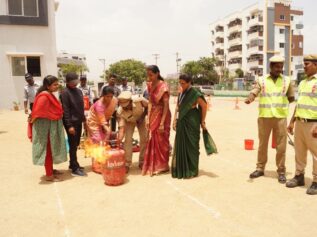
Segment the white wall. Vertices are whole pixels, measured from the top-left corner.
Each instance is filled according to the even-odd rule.
[[[44,54],[41,57],[41,78],[34,78],[40,81],[48,74],[57,75],[56,47],[55,24],[55,18],[54,1],[48,1],[48,19],[49,25],[48,27],[42,26],[30,26],[8,25],[0,25],[0,70],[1,74],[0,79],[0,89],[3,94],[0,103],[0,109],[7,108],[12,108],[12,101],[18,101],[23,105],[23,89],[25,82],[24,77],[12,77],[11,69],[10,56],[7,55],[8,52],[13,53],[27,53],[29,57],[33,52]]]

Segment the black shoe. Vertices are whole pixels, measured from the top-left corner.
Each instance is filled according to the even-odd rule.
[[[71,172],[71,175],[74,176],[78,176],[83,177],[88,175],[83,171],[81,169],[77,168],[76,170]]]
[[[299,174],[301,175],[295,175],[294,178],[293,178],[290,180],[286,182],[286,187],[291,188],[293,188],[299,186],[304,186],[305,184],[304,174]]]
[[[278,182],[282,184],[285,184],[286,182],[286,178],[284,174],[279,174],[278,177]]]
[[[78,166],[79,169],[83,171],[85,170],[85,168],[81,166]],[[68,168],[69,170],[73,170],[73,168],[69,166]]]
[[[262,171],[257,170],[255,171],[252,173],[251,173],[249,177],[252,179],[257,178],[261,176],[264,176],[264,172]]]
[[[312,182],[311,186],[308,188],[306,193],[310,195],[317,195],[317,182]]]

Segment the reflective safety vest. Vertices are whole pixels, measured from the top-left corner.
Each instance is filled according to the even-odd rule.
[[[289,110],[288,111],[289,106],[289,102],[286,94],[288,90],[290,84],[290,80],[288,77],[281,75],[278,78],[274,84],[274,82],[270,75],[265,76],[259,79],[259,83],[261,88],[259,99],[259,117],[270,118],[287,118]]]
[[[298,97],[295,116],[296,117],[308,119],[317,119],[317,75],[315,75],[312,79],[308,80],[309,79],[302,80],[299,86]]]

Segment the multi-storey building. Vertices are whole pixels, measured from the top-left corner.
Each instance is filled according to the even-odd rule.
[[[246,75],[256,78],[261,75],[269,73],[269,59],[274,55],[280,55],[285,57],[284,75],[288,75],[294,80],[297,78],[298,74],[303,72],[303,36],[301,31],[303,28],[302,17],[304,12],[300,9],[296,9],[291,6],[292,1],[288,0],[261,0],[261,1],[240,11],[233,13],[226,17],[211,24],[210,26],[212,38],[212,55],[218,59],[217,71],[222,75],[227,69],[233,76],[238,68],[242,69]]]
[[[1,74],[0,79],[0,89],[2,93],[0,101],[0,108],[12,108],[12,102],[23,102],[23,88],[26,83],[24,77],[25,73],[29,72],[33,74],[35,80],[41,83],[44,76],[49,74],[53,75],[57,75],[57,60],[55,28],[55,11],[59,5],[53,0],[0,0],[0,70]]]

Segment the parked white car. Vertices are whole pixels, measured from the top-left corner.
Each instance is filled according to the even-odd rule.
[[[214,95],[214,90],[213,86],[209,85],[194,85],[194,87],[199,89],[203,94],[208,96],[213,95]]]

